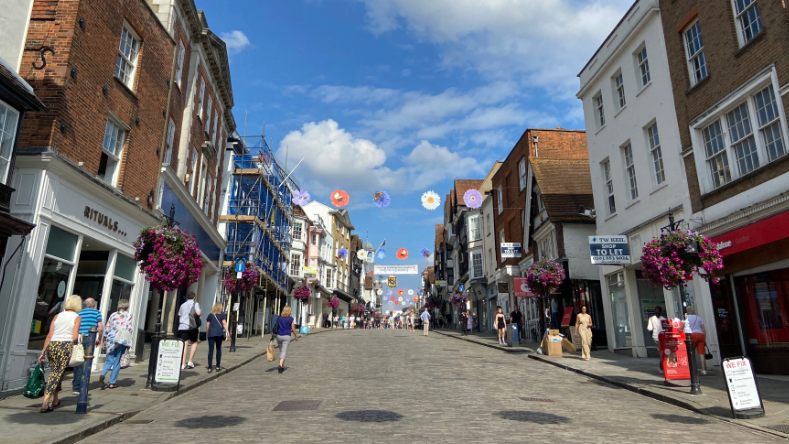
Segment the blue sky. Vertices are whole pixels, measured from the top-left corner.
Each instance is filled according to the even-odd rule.
[[[422,268],[426,261],[417,255],[421,247],[434,248],[434,224],[442,222],[442,208],[431,212],[421,207],[422,193],[433,189],[443,198],[456,178],[483,178],[495,160],[503,160],[526,128],[583,128],[581,104],[574,96],[578,89],[577,74],[632,2],[628,0],[298,0],[277,1],[234,0],[230,8],[227,1],[197,0],[197,7],[204,10],[211,30],[224,38],[229,47],[235,105],[234,113],[241,134],[247,111],[247,135],[261,135],[265,121],[267,139],[283,161],[286,153],[290,167],[305,158],[294,174],[315,200],[330,204],[329,196],[334,189],[344,189],[350,194],[349,212],[360,236],[368,236],[376,246],[385,238],[388,258],[378,263],[419,263]],[[376,190],[388,191],[393,201],[387,209],[376,208],[371,197]],[[405,262],[394,258],[397,248],[408,248],[411,257]],[[418,287],[418,278],[402,279],[404,289]]]

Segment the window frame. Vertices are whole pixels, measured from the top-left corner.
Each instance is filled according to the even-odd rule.
[[[123,158],[124,148],[130,128],[126,125],[116,116],[110,111],[105,124],[105,132],[103,140],[101,153],[109,158],[105,164],[105,171],[103,178],[99,175],[102,181],[109,184],[114,187],[117,187],[119,176],[121,163]],[[110,152],[106,147],[107,131],[110,125],[118,129],[115,140],[117,152]],[[108,181],[107,174],[107,167],[110,161],[114,162],[113,169],[111,176]]]
[[[11,172],[11,166],[14,156],[19,125],[22,114],[16,109],[6,102],[0,100],[0,117],[4,123],[2,129],[0,129],[0,148],[5,147],[4,141],[9,144],[8,157],[6,158],[2,156],[2,151],[0,151],[0,160],[6,161],[4,171],[0,171],[0,183],[7,184],[9,176]],[[9,125],[4,124],[8,121],[9,112],[14,115],[14,120],[13,125],[10,125],[10,132],[8,131]],[[5,108],[5,118],[2,111]]]
[[[497,213],[500,214],[503,212],[503,190],[501,185],[500,184],[497,188],[497,196],[498,206]]]
[[[297,252],[291,252],[289,272],[289,276],[299,276],[301,271],[301,267],[302,263],[301,253]],[[295,265],[295,270],[293,269]]]
[[[119,79],[129,89],[134,90],[134,82],[137,69],[137,63],[142,44],[142,40],[129,23],[124,20],[118,48],[117,50],[116,65],[114,72],[115,77]],[[124,33],[132,38],[132,43],[131,47],[133,53],[131,51],[128,57],[122,50],[121,47],[124,41]],[[131,68],[130,72],[125,70],[120,71],[123,76],[118,75],[118,71],[122,69],[119,65],[120,57]],[[130,60],[129,56],[133,56]]]
[[[205,89],[206,83],[204,78],[200,75],[200,87],[198,93],[198,101],[197,105],[198,109],[198,118],[203,119],[203,111],[204,107],[203,106],[205,98]]]
[[[166,144],[165,153],[163,159],[163,164],[167,164],[169,165],[172,159],[172,154],[173,150],[176,127],[174,120],[170,117],[168,124],[168,128],[166,140]]]
[[[176,71],[175,76],[175,82],[180,90],[182,83],[183,71],[183,67],[185,59],[185,46],[181,40],[179,40]]]
[[[595,120],[598,130],[603,128],[605,125],[605,120],[604,99],[601,91],[597,91],[599,92],[593,96],[593,104],[595,116]]]
[[[640,89],[645,88],[651,81],[651,72],[649,66],[649,54],[645,43],[634,53],[637,75],[640,80]]]
[[[611,78],[612,84],[614,103],[617,107],[617,111],[621,110],[627,106],[626,98],[625,87],[623,74],[620,68]]]
[[[523,191],[526,187],[528,178],[527,177],[527,172],[526,161],[525,157],[520,159],[518,164],[519,182],[519,191]]]
[[[637,177],[633,153],[632,143],[629,141],[621,146],[621,148],[625,173],[629,190],[628,196],[630,201],[634,201],[638,199],[639,196],[638,191]]]
[[[209,133],[211,128],[211,123],[213,103],[213,99],[211,95],[209,94],[208,96],[206,110],[207,110],[206,115],[206,122],[204,130],[207,133]]]
[[[469,251],[469,277],[472,279],[483,278],[485,273],[484,262],[484,258],[483,251],[481,248]],[[479,269],[475,270],[474,259],[477,254],[479,257]],[[479,274],[474,272],[479,270]]]
[[[662,185],[666,182],[664,158],[662,154],[662,147],[660,139],[660,134],[657,122],[654,120],[644,127],[646,139],[646,145],[649,152],[649,162],[651,166],[652,178],[653,187],[658,187]]]
[[[709,77],[709,68],[704,49],[703,37],[703,33],[700,26],[700,22],[697,17],[693,22],[686,27],[682,32],[684,48],[691,86],[694,86],[708,77]],[[695,53],[691,54],[689,45],[691,41],[688,35],[691,29],[698,27],[698,34],[701,45]],[[703,64],[699,66],[699,72],[703,71],[703,75],[697,78],[696,73],[696,69],[694,65],[694,59],[703,58]]]
[[[295,240],[302,240],[303,232],[303,223],[301,222],[294,221],[293,225],[291,226],[292,230],[292,238]],[[297,237],[296,233],[297,223],[298,225],[298,235]]]
[[[480,224],[480,215],[478,214],[468,215],[467,224],[467,228],[468,242],[477,241],[482,240],[482,232]],[[477,236],[475,237],[471,234],[474,233],[473,228],[474,225],[476,225],[476,232]]]
[[[738,38],[739,48],[743,47],[761,34],[764,30],[763,24],[761,20],[761,14],[756,0],[751,0],[751,3],[742,10],[743,11],[738,12],[737,0],[731,0],[733,15]],[[742,21],[746,16],[746,15],[749,10],[755,10],[756,14],[756,23],[759,29],[749,37],[746,34],[746,28]],[[751,29],[750,25],[747,29]],[[752,25],[755,22],[751,22]]]
[[[616,214],[616,209],[615,192],[613,184],[613,177],[611,170],[610,159],[606,158],[600,163],[602,171],[602,175],[604,186],[604,191],[606,191],[606,202],[605,207],[609,216]]]

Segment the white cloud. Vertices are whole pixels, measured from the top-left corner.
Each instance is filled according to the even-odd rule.
[[[346,103],[353,102],[369,104],[388,101],[401,94],[396,90],[385,88],[378,88],[367,86],[352,87],[340,86],[323,85],[312,90],[311,96],[325,103]],[[299,92],[305,93],[307,89],[303,89]]]
[[[631,4],[632,0],[458,0],[359,0],[366,5],[370,31],[378,35],[400,28],[404,22],[406,28],[420,38],[438,45],[445,65],[461,67],[469,66],[491,79],[523,77],[527,85],[542,87],[559,94],[561,98],[570,99],[578,88],[576,75]]]
[[[220,38],[225,42],[227,49],[230,54],[235,54],[240,52],[252,44],[247,37],[242,31],[238,30],[233,30],[229,32],[224,32],[220,33]]]

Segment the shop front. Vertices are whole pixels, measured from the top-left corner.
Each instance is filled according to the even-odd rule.
[[[789,375],[789,317],[789,229],[789,211],[779,214],[711,238],[724,257],[725,277],[718,285],[710,285],[712,302],[715,310],[715,318],[722,357],[748,356],[753,363],[756,373],[766,374]]]
[[[65,300],[72,294],[94,299],[104,319],[115,311],[119,300],[128,298],[137,333],[131,350],[132,356],[141,355],[144,338],[143,332],[150,293],[148,284],[138,271],[132,243],[142,229],[159,223],[152,212],[122,196],[83,172],[55,153],[39,155],[19,155],[13,187],[17,189],[11,208],[12,215],[36,224],[20,253],[10,260],[8,268],[15,271],[7,275],[0,297],[4,315],[0,320],[3,334],[0,356],[0,379],[3,391],[22,388],[27,381],[28,369],[40,353],[52,320],[61,311]],[[15,250],[22,238],[12,238],[9,247]],[[94,365],[99,365],[102,359],[100,354]]]

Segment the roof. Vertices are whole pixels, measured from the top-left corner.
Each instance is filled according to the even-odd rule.
[[[589,222],[589,218],[581,215],[578,208],[582,205],[586,209],[594,208],[591,179],[588,160],[583,159],[559,159],[531,158],[530,163],[549,216],[550,220],[570,221],[575,220]]]
[[[9,91],[27,110],[34,111],[42,111],[47,108],[44,104],[35,94],[32,87],[21,77],[18,74],[4,59],[0,58],[0,87]]]
[[[463,197],[468,190],[473,189],[479,190],[481,188],[483,181],[482,179],[456,179],[454,182],[454,186],[455,200],[458,205],[463,201]]]

